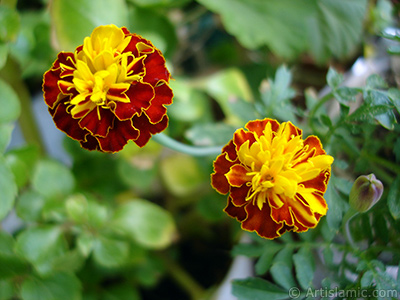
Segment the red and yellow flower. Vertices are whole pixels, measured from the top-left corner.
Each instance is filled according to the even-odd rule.
[[[165,65],[165,60],[161,52],[149,41],[136,34],[131,33],[125,28],[119,28],[114,25],[96,27],[90,37],[85,38],[83,45],[76,48],[75,52],[60,52],[51,69],[44,74],[43,90],[46,103],[57,127],[72,138],[79,141],[83,148],[108,152],[118,152],[132,139],[138,146],[142,147],[148,142],[152,135],[163,131],[168,125],[168,119],[165,106],[172,103],[173,93],[169,86],[170,74]]]
[[[221,153],[214,162],[214,172],[211,176],[212,186],[221,194],[229,194],[227,206],[224,210],[228,215],[237,219],[241,224],[242,229],[249,231],[256,231],[261,237],[272,239],[280,236],[287,231],[303,232],[317,225],[321,217],[326,214],[328,208],[323,196],[326,190],[330,176],[333,157],[326,154],[317,136],[310,136],[303,140],[302,131],[290,122],[280,124],[276,120],[268,119],[251,121],[246,124],[245,129],[239,129],[235,132],[232,140],[223,148]]]

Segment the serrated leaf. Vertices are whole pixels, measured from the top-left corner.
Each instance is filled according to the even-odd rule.
[[[296,272],[296,277],[301,287],[305,290],[312,286],[312,283],[314,278],[315,268],[315,264],[313,254],[310,248],[306,247],[302,247],[297,253],[293,255],[293,260]]]
[[[336,90],[342,83],[344,79],[342,74],[337,72],[334,68],[330,67],[327,73],[326,79],[329,86],[330,87],[334,90]]]
[[[369,76],[366,81],[366,87],[372,89],[388,88],[388,85],[384,79],[378,74],[373,74]]]
[[[69,194],[73,190],[75,185],[75,181],[73,176],[70,170],[64,165],[59,162],[52,160],[41,160],[37,165],[34,171],[32,179],[32,183],[34,190],[44,196],[49,198],[54,197],[58,198]]]
[[[170,213],[159,206],[146,200],[137,199],[126,203],[125,203],[116,209],[113,219],[113,225],[124,232],[137,243],[147,248],[160,249],[167,247],[172,241],[176,233],[175,223]]]
[[[14,204],[15,199],[17,192],[17,186],[15,182],[14,177],[12,173],[7,166],[3,158],[0,154],[0,212],[0,220],[4,218],[11,210]]]
[[[72,51],[78,46],[83,44],[84,38],[90,35],[94,28],[101,25],[114,24],[121,27],[128,25],[128,10],[125,0],[97,0],[95,3],[90,0],[77,0],[73,1],[65,0],[53,0],[50,8],[50,12],[52,19],[52,24],[54,36],[59,50],[68,51]]]
[[[292,257],[293,251],[290,247],[286,247],[281,250],[278,253],[275,257],[274,261],[270,269],[270,272],[275,282],[283,287],[288,290],[292,287],[296,286],[295,280],[294,280],[292,272]]]
[[[287,299],[289,294],[284,290],[268,281],[258,278],[249,278],[242,280],[234,280],[232,284],[232,294],[240,300],[262,300],[266,299],[270,300]]]
[[[400,175],[398,175],[389,188],[389,190],[387,198],[387,204],[390,212],[392,216],[396,220],[400,218],[400,200],[399,202],[400,196]]]
[[[22,300],[81,300],[81,285],[79,279],[74,275],[66,273],[57,273],[50,277],[44,278],[31,277],[26,279],[22,284],[21,289],[21,294]]]
[[[15,121],[19,117],[21,109],[19,99],[16,93],[9,84],[4,81],[5,80],[0,79],[0,107],[2,108],[0,111],[0,124],[8,123]]]
[[[273,259],[275,255],[282,247],[281,245],[274,243],[269,243],[268,245],[264,246],[264,250],[255,265],[255,268],[256,274],[261,275],[266,273],[269,269],[273,261]]]

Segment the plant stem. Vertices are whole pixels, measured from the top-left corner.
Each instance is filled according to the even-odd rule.
[[[216,155],[220,154],[223,146],[207,147],[201,147],[186,145],[175,140],[162,133],[160,133],[154,136],[151,138],[160,144],[173,150],[193,156],[207,156],[212,155],[216,156]]]
[[[355,243],[352,237],[350,227],[350,223],[354,217],[358,215],[360,213],[352,208],[349,208],[349,209],[343,218],[344,230],[345,235],[347,240],[349,244],[352,248],[357,250],[358,248],[358,247]]]
[[[14,90],[17,94],[19,98],[21,106],[21,112],[19,122],[25,141],[29,144],[36,144],[39,148],[41,153],[45,153],[45,148],[36,122],[33,115],[32,106],[31,96],[25,84],[20,75],[21,71],[16,61],[9,56],[7,60],[6,64],[3,68],[0,73],[0,77],[8,83],[9,83]]]
[[[191,300],[198,300],[203,299],[205,292],[203,288],[178,264],[167,255],[165,255],[162,253],[158,253],[159,257],[162,259],[166,266],[167,270],[173,278],[190,296]]]
[[[329,93],[322,97],[317,103],[311,110],[309,113],[308,118],[308,123],[309,127],[313,130],[314,133],[318,133],[318,130],[315,128],[313,118],[314,120],[314,117],[317,112],[322,106],[323,105],[334,97],[333,94],[333,92],[329,92]]]

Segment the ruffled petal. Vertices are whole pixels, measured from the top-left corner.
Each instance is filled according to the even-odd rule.
[[[61,101],[52,113],[52,111],[49,112],[52,114],[56,127],[67,134],[70,137],[76,140],[83,141],[89,132],[81,128],[78,123],[78,120],[73,119],[71,115],[67,111],[67,105]]]
[[[132,85],[126,93],[127,97],[131,100],[129,103],[120,102],[116,103],[116,106],[114,112],[117,117],[121,121],[130,119],[136,114],[140,115],[142,111],[150,106],[150,103],[154,96],[154,91],[153,87],[149,84],[143,83],[136,83]]]
[[[79,125],[83,128],[89,131],[93,135],[101,137],[107,137],[109,130],[113,125],[115,117],[111,111],[107,109],[104,109],[97,107],[97,109],[94,109],[88,113],[79,121]]]
[[[240,165],[235,165],[230,168],[229,172],[225,175],[227,179],[229,184],[234,187],[239,187],[246,183],[247,182],[251,181],[252,177],[252,176],[247,175],[247,169]]]
[[[111,153],[117,152],[123,149],[123,147],[127,144],[129,140],[135,140],[139,135],[139,131],[133,127],[130,120],[124,121],[119,121],[115,120],[114,126],[112,130],[111,129],[106,137],[97,137],[101,150],[105,152],[113,152]]]
[[[279,231],[283,227],[283,223],[277,223],[270,217],[271,211],[269,205],[264,205],[261,210],[256,206],[251,204],[244,206],[247,214],[247,218],[242,222],[242,229],[252,232],[252,231],[256,231],[259,236],[269,239],[273,239],[280,236]]]
[[[263,132],[265,128],[268,123],[271,123],[271,128],[273,132],[276,132],[277,131],[279,127],[279,123],[275,120],[266,118],[267,119],[250,121],[245,125],[245,128],[252,132],[253,132],[259,137],[263,135]]]
[[[232,201],[233,205],[238,206],[242,206],[249,202],[245,200],[249,192],[250,189],[251,188],[245,185],[244,185],[240,187],[231,187],[230,192],[230,197]]]
[[[148,116],[151,123],[156,123],[160,122],[163,117],[166,113],[167,109],[166,109],[165,105],[169,105],[173,103],[172,102],[173,94],[171,88],[167,85],[165,81],[161,81],[157,83],[155,89],[154,87],[155,92],[155,96],[151,102],[151,106],[145,110],[146,115]]]
[[[135,117],[133,120],[133,123],[135,127],[136,128],[140,131],[140,135],[139,136],[134,142],[140,147],[142,147],[147,144],[147,143],[151,137],[151,136],[164,130],[168,127],[168,118],[166,114],[161,121],[159,123],[155,124],[151,124],[150,121],[146,115],[147,114],[143,114],[139,117]]]
[[[230,169],[233,164],[229,161],[226,159],[226,155],[227,154],[223,153],[217,157],[214,163],[214,172],[211,176],[211,183],[214,188],[220,193],[223,194],[227,194],[229,191],[229,184],[225,175]]]
[[[224,210],[229,216],[235,218],[239,221],[241,222],[242,221],[247,217],[247,213],[244,206],[238,207],[232,204],[231,198],[228,198],[228,203]]]
[[[169,82],[170,78],[170,74],[166,68],[165,65],[165,60],[161,53],[158,51],[155,52],[147,56],[145,60],[146,74],[144,78],[144,81],[154,85],[161,80],[163,80],[167,82]]]

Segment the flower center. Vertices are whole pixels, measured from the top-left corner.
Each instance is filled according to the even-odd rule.
[[[101,26],[95,29],[90,37],[85,38],[81,51],[75,51],[75,58],[74,69],[69,69],[69,72],[73,72],[73,78],[72,83],[61,80],[59,84],[67,87],[68,90],[74,89],[77,91],[71,99],[69,104],[72,106],[71,113],[74,117],[81,117],[84,113],[97,107],[97,111],[100,108],[109,109],[115,107],[116,102],[121,102],[130,103],[129,97],[125,94],[130,87],[133,81],[140,81],[146,73],[141,62],[147,56],[144,54],[136,58],[131,51],[123,52],[129,44],[131,40],[131,36],[125,36],[123,30],[113,25],[107,26]],[[138,49],[139,53],[151,50],[153,49],[149,46],[139,42]],[[63,69],[68,69],[66,65],[62,65]],[[99,119],[100,115],[98,111]]]
[[[271,125],[269,122],[264,130],[264,134],[260,137],[255,136],[256,140],[250,147],[248,142],[244,143],[240,148],[238,152],[238,157],[241,162],[248,170],[247,175],[252,179],[246,183],[250,188],[246,200],[251,201],[261,209],[267,199],[273,199],[276,206],[281,207],[283,203],[282,199],[293,198],[297,192],[298,184],[302,178],[292,168],[302,154],[303,142],[300,136],[290,135],[289,128],[286,127],[284,122],[276,133],[271,130]]]

